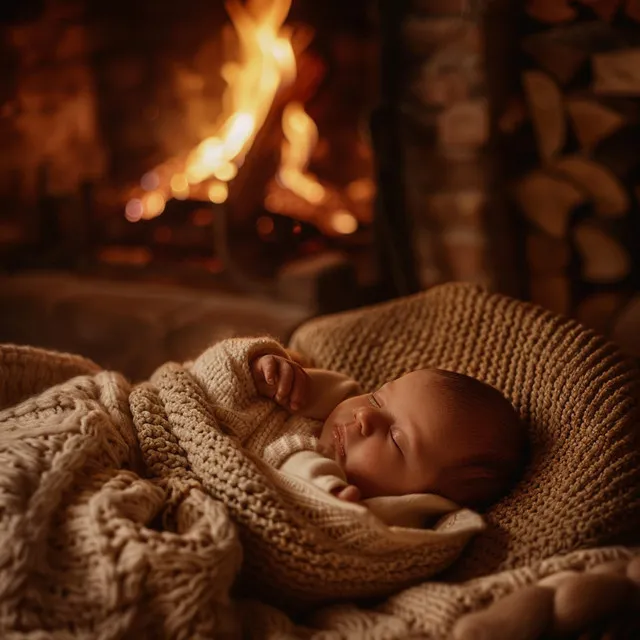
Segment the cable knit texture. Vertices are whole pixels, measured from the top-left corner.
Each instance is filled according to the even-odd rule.
[[[0,636],[13,638],[56,637],[113,638],[310,637],[320,630],[328,637],[445,638],[457,620],[537,581],[568,569],[581,572],[607,561],[632,558],[637,545],[640,514],[640,456],[637,439],[638,374],[613,346],[577,325],[531,306],[464,285],[447,285],[418,296],[371,309],[315,320],[297,330],[292,345],[320,366],[338,368],[372,390],[383,381],[420,366],[440,366],[473,375],[496,386],[510,398],[532,430],[532,461],[520,485],[488,513],[489,529],[478,535],[448,572],[456,581],[423,580],[436,558],[447,565],[456,546],[468,533],[465,511],[446,521],[439,534],[452,536],[434,556],[433,546],[418,545],[402,530],[393,532],[352,505],[330,504],[318,490],[277,472],[258,457],[283,434],[284,424],[268,401],[259,410],[267,435],[258,435],[243,409],[249,393],[218,368],[215,347],[187,367],[168,363],[148,382],[133,388],[118,374],[101,371],[84,359],[33,349],[0,346],[0,398],[5,409],[0,412]],[[391,594],[377,604],[359,607],[339,600],[370,594]],[[224,356],[227,362],[247,362],[232,347]],[[274,343],[257,340],[251,348],[259,350]]]

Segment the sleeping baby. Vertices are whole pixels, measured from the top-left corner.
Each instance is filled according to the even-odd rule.
[[[337,372],[303,367],[289,357],[271,353],[262,353],[252,359],[251,369],[257,392],[290,412],[323,422],[317,433],[317,447],[292,453],[280,466],[280,470],[300,477],[346,501],[363,502],[390,524],[418,527],[424,514],[430,512],[429,503],[441,497],[463,507],[483,508],[505,495],[521,466],[524,448],[524,430],[511,404],[494,388],[466,375],[438,369],[417,370],[388,382],[372,393],[364,394],[356,382]]]
[[[237,438],[244,451],[290,477],[294,476],[342,501],[361,504],[388,525],[419,528],[438,517],[465,507],[481,509],[505,495],[523,461],[524,431],[512,406],[497,390],[470,377],[444,370],[426,369],[412,372],[386,383],[372,393],[364,393],[357,382],[338,372],[301,367],[279,343],[269,338],[238,338],[221,341],[188,366],[190,371],[206,392],[218,423]]]

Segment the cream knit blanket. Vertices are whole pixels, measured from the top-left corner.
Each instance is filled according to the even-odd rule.
[[[252,456],[243,453],[236,439],[222,432],[199,372],[168,364],[150,382],[132,389],[120,375],[103,371],[84,359],[26,348],[2,347],[0,351],[0,544],[0,636],[10,638],[114,638],[309,637],[323,631],[327,637],[444,638],[458,618],[539,579],[568,568],[581,570],[608,560],[632,557],[633,549],[620,546],[581,550],[580,534],[597,545],[597,531],[577,532],[574,544],[564,540],[562,550],[548,555],[512,549],[512,566],[456,584],[435,581],[417,582],[433,569],[433,553],[399,538],[394,543],[365,527],[353,529],[341,510],[320,511],[323,522],[318,524],[315,497],[289,485]],[[637,515],[632,489],[605,504],[617,511],[617,518]],[[394,593],[376,605],[325,604],[328,599]],[[452,559],[450,543],[435,557],[446,564]]]

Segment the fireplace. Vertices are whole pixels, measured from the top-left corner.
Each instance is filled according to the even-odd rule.
[[[633,72],[640,40],[639,13],[636,0],[562,2],[499,0],[285,0],[173,1],[16,0],[6,6],[0,44],[7,71],[1,97],[0,246],[3,264],[12,273],[45,267],[96,277],[181,285],[301,303],[312,312],[337,310],[416,291],[450,280],[467,280],[534,301],[610,334],[632,353],[640,354],[635,328],[639,312],[638,213],[638,76]]]
[[[364,0],[349,3],[278,0],[156,2],[99,3],[85,0],[15,3],[1,43],[8,56],[11,83],[5,89],[3,117],[10,150],[2,174],[2,231],[6,262],[12,270],[40,267],[69,269],[106,277],[160,281],[286,296],[301,272],[331,270],[345,287],[351,283],[362,291],[375,282],[372,221],[376,188],[368,119],[377,96],[378,50],[372,3]]]

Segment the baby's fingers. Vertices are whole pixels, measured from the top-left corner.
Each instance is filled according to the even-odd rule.
[[[278,376],[278,387],[275,396],[276,401],[281,404],[286,404],[286,401],[291,391],[293,385],[295,374],[294,367],[291,362],[284,359],[279,359],[278,363],[279,367]]]
[[[361,498],[361,492],[356,486],[352,485],[347,485],[347,486],[338,491],[336,495],[339,499],[349,502],[359,502]]]
[[[266,356],[260,359],[260,367],[266,383],[271,386],[275,385],[278,380],[278,360],[273,356]]]

